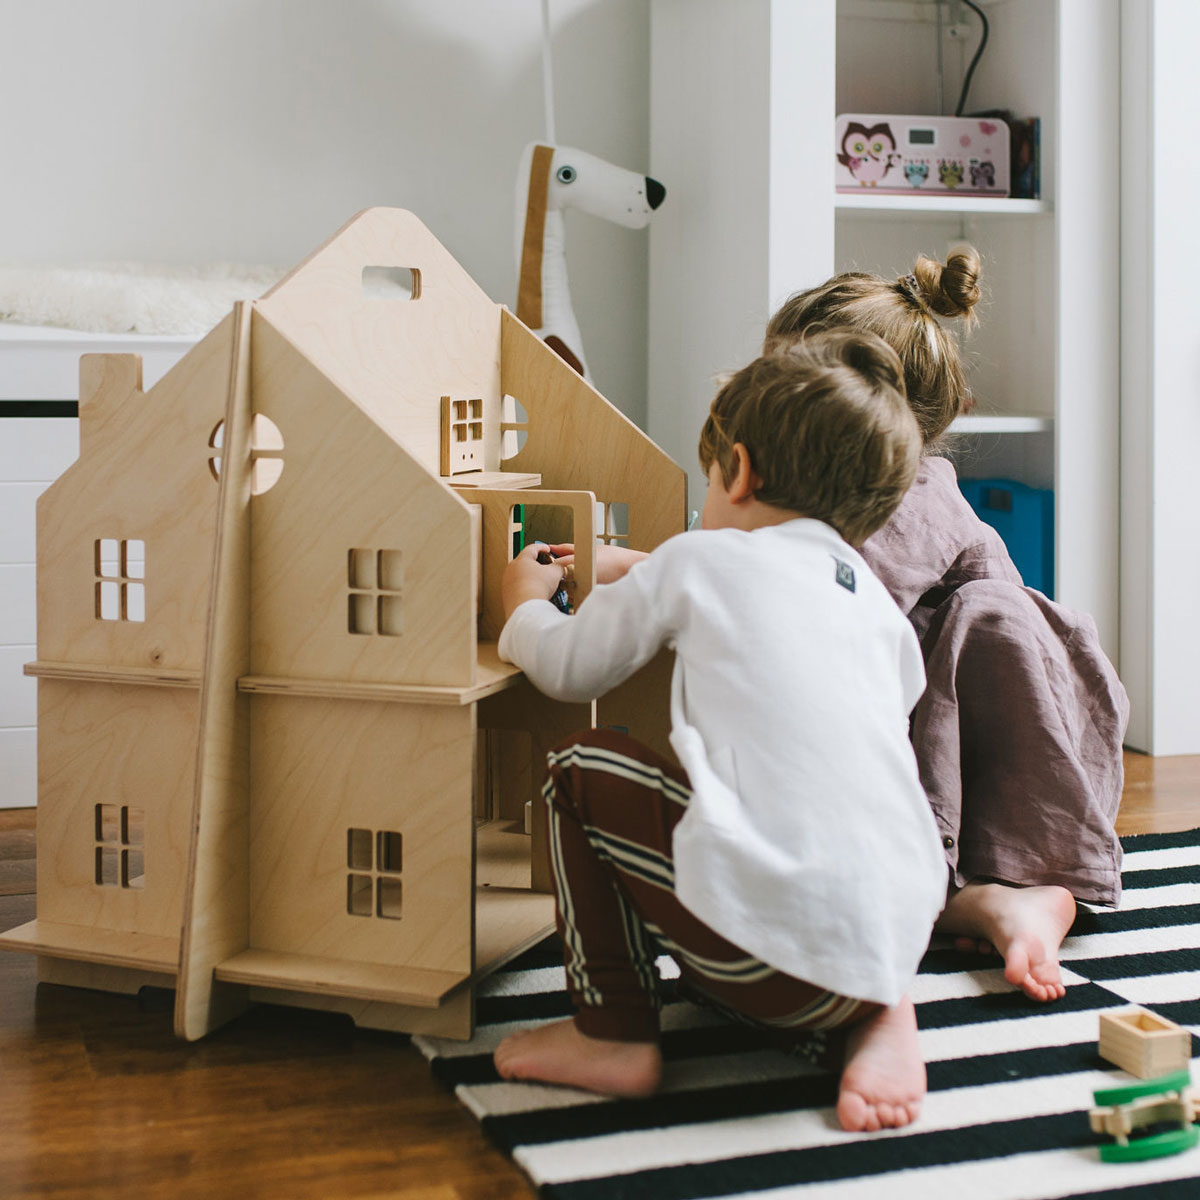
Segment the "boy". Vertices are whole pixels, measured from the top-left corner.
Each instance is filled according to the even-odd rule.
[[[675,651],[670,738],[684,771],[613,731],[585,731],[551,753],[546,788],[558,924],[575,1018],[507,1038],[494,1054],[500,1076],[575,1085],[614,1095],[646,1095],[661,1077],[654,957],[661,947],[676,959],[686,986],[714,1005],[771,1030],[849,1030],[837,1114],[848,1130],[901,1126],[915,1119],[926,1086],[912,1003],[905,994],[944,898],[943,854],[907,735],[907,718],[924,685],[920,652],[912,629],[854,549],[893,512],[914,476],[921,445],[896,354],[873,335],[835,333],[811,338],[748,365],[721,388],[702,431],[699,458],[710,479],[700,531],[672,538],[614,582],[596,589],[569,619],[546,600],[560,584],[562,565],[537,563],[538,546],[529,547],[507,568],[502,585],[506,617],[499,650],[548,695],[580,702],[604,693],[669,645]]]

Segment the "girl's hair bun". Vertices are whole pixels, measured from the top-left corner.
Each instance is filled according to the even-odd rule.
[[[857,332],[846,330],[829,330],[824,336],[841,360],[875,386],[888,386],[905,396],[905,383],[902,363],[896,352],[880,337],[868,332]]]
[[[949,253],[945,265],[925,256],[920,256],[915,263],[913,272],[921,299],[931,310],[941,316],[952,318],[961,318],[969,324],[975,319],[973,311],[981,296],[979,281],[981,265],[978,253],[969,245]]]

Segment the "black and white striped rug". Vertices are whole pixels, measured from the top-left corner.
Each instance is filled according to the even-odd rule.
[[[1030,1002],[1006,983],[994,960],[932,949],[913,990],[930,1087],[919,1122],[903,1130],[854,1135],[840,1130],[833,1115],[837,1078],[769,1046],[761,1036],[682,1001],[665,1005],[663,1043],[667,1066],[663,1091],[648,1100],[609,1100],[566,1088],[502,1082],[494,1072],[490,1052],[513,1028],[569,1014],[557,944],[550,938],[489,980],[477,1004],[478,1033],[470,1044],[416,1037],[436,1076],[453,1089],[492,1140],[525,1171],[546,1200],[704,1200],[712,1198],[842,1200],[1093,1200],[1200,1200],[1200,1149],[1143,1163],[1101,1164],[1087,1118],[1093,1090],[1131,1079],[1097,1054],[1098,1012],[1138,1004],[1170,1019],[1200,1034],[1200,836],[1200,831],[1125,838],[1124,897],[1120,911],[1082,911],[1062,950],[1068,994],[1049,1006]]]

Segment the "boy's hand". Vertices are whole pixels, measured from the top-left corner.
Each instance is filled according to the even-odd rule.
[[[564,563],[559,561],[542,564],[537,561],[539,555],[549,549],[545,544],[534,543],[527,546],[507,566],[502,577],[501,595],[506,621],[519,605],[530,599],[540,599],[549,601],[564,578]]]
[[[634,565],[647,557],[647,553],[622,547],[607,545],[596,545],[596,584],[605,584],[614,582],[622,577]],[[574,544],[559,544],[548,547],[556,556],[561,566],[574,565]]]

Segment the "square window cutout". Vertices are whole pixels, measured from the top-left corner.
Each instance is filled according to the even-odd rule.
[[[372,913],[372,894],[373,880],[370,875],[359,875],[353,874],[347,877],[348,895],[347,899],[348,913],[352,915],[370,917]]]
[[[123,887],[140,890],[145,888],[145,871],[144,856],[141,850],[131,849],[122,851],[121,862],[121,883]]]
[[[96,847],[95,852],[95,883],[100,886],[119,886],[119,851],[114,847]]]
[[[401,919],[402,889],[402,882],[399,878],[381,877],[377,881],[378,892],[377,915],[382,918],[395,919]]]
[[[370,830],[361,828],[350,828],[348,832],[347,864],[350,869],[356,871],[369,871],[373,868],[372,855],[372,834]]]
[[[376,596],[369,592],[349,594],[349,633],[367,635],[376,633]]]
[[[402,869],[402,849],[403,837],[399,832],[381,831],[377,834],[378,846],[377,857],[378,871],[398,874]]]
[[[350,588],[361,590],[373,590],[377,584],[375,569],[375,555],[370,549],[349,549],[348,556],[348,584]]]
[[[398,595],[388,594],[381,594],[378,598],[378,613],[377,630],[379,634],[386,636],[399,636],[403,632],[401,599]]]
[[[127,579],[145,579],[145,541],[138,539],[131,539],[121,542],[121,575]]]
[[[120,809],[116,804],[95,804],[95,841],[106,843],[115,843],[119,840],[121,832],[120,819]]]

